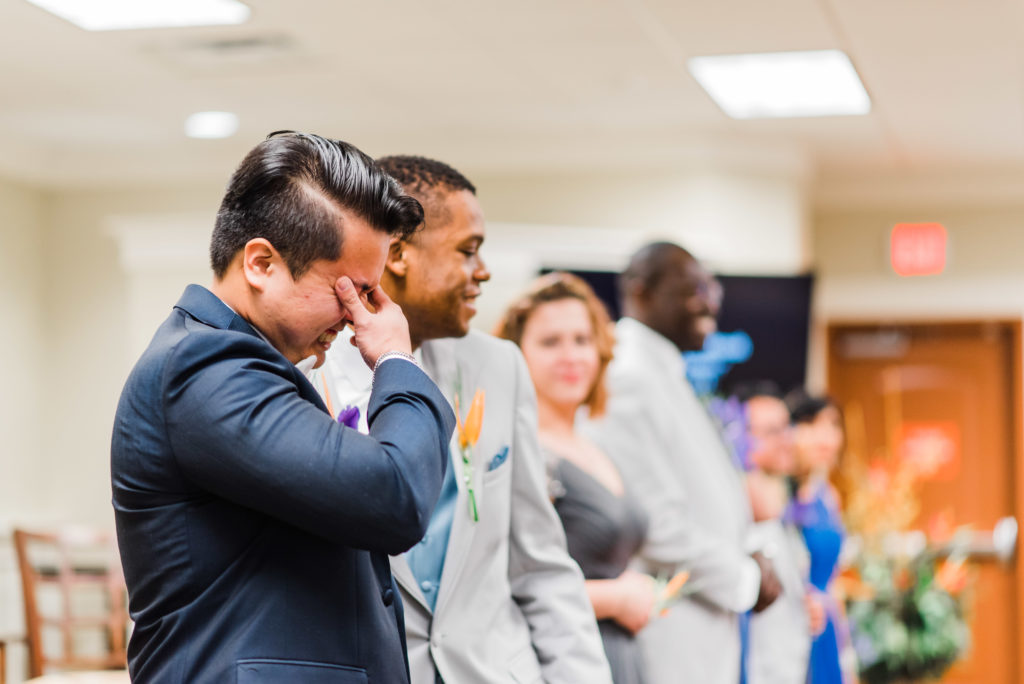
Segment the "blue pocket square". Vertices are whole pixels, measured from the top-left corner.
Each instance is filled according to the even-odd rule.
[[[493,471],[506,462],[508,455],[509,447],[505,446],[493,457],[488,466],[488,472]]]

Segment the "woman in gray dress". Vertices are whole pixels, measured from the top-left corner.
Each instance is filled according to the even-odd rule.
[[[655,584],[652,577],[627,569],[630,559],[643,543],[648,519],[606,453],[576,430],[575,421],[582,406],[592,417],[601,414],[605,399],[602,375],[611,357],[613,343],[610,322],[604,307],[583,280],[563,272],[544,275],[508,309],[495,333],[520,345],[537,392],[540,443],[547,455],[553,503],[565,530],[570,554],[581,567],[616,684],[643,684],[642,659],[633,635],[647,624],[655,605]]]

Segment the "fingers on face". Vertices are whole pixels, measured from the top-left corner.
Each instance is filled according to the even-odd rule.
[[[337,281],[335,285],[336,294],[339,300],[353,321],[361,320],[361,317],[367,314],[366,309],[355,287],[347,276],[342,276]]]
[[[371,304],[377,309],[378,309],[391,303],[391,300],[387,294],[379,284],[373,290],[369,292],[368,297]]]

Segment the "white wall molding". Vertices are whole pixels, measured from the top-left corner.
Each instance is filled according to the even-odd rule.
[[[213,221],[211,216],[205,213],[184,213],[177,214],[129,215],[111,216],[106,219],[105,233],[115,239],[118,246],[120,263],[126,273],[133,274],[148,272],[154,269],[168,271],[193,270],[207,266],[208,250]]]
[[[210,284],[212,276],[208,263],[208,248],[212,223],[211,217],[204,213],[169,213],[146,215],[121,215],[106,217],[104,231],[116,240],[120,265],[125,275],[128,304],[128,333],[130,358],[136,358],[145,348],[157,328],[166,317],[188,283]]]

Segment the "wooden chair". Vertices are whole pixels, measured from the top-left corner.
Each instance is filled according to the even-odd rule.
[[[126,608],[126,590],[113,535],[79,528],[70,528],[57,533],[43,533],[14,529],[14,542],[22,581],[29,660],[29,677],[62,671],[122,669],[126,667],[126,640],[128,620]],[[83,652],[83,638],[91,632],[94,637],[89,649]],[[52,636],[59,636],[61,646],[57,649],[50,648],[53,644]]]

